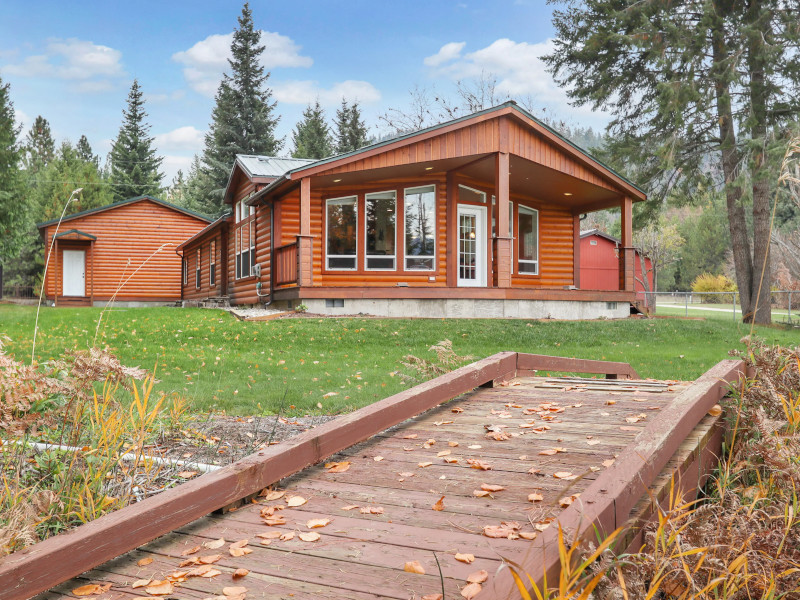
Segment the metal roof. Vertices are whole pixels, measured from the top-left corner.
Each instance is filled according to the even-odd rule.
[[[314,159],[309,159],[289,158],[238,154],[235,158],[250,177],[279,177],[288,171],[306,166],[317,161]]]

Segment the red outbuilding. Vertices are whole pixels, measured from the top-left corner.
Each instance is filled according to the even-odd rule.
[[[620,240],[596,229],[580,232],[580,290],[620,290],[620,249],[622,245]],[[654,291],[652,264],[650,258],[644,257],[645,269],[649,288],[645,289],[642,283],[642,263],[640,253],[635,251],[634,267],[635,277],[635,290],[638,301],[644,299],[643,291]]]

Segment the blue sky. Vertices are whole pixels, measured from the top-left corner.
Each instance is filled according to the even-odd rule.
[[[416,85],[446,96],[453,93],[454,82],[490,73],[496,76],[500,93],[528,98],[533,105],[577,125],[601,127],[607,119],[584,108],[572,109],[537,58],[547,50],[552,33],[549,7],[544,0],[422,1],[252,1],[255,26],[265,32],[261,41],[267,45],[265,60],[281,120],[277,134],[287,137],[285,153],[291,150],[291,131],[305,106],[319,97],[331,117],[342,98],[358,99],[373,133],[380,133],[378,116],[391,107],[402,108],[409,103],[409,91]],[[240,1],[70,2],[4,0],[0,9],[0,77],[9,84],[17,115],[26,130],[40,113],[49,120],[56,141],[87,136],[95,151],[105,157],[119,128],[126,97],[133,78],[138,78],[144,92],[151,130],[164,161],[165,184],[200,151],[213,104],[213,96],[226,63],[231,34],[242,6]]]

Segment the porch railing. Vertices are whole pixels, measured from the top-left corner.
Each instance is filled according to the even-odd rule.
[[[275,273],[274,286],[280,286],[297,284],[298,278],[298,243],[295,242],[281,246],[276,247],[274,251],[274,263]]]

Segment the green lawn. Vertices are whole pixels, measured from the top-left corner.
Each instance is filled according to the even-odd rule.
[[[107,345],[128,365],[157,369],[160,390],[185,395],[197,410],[222,409],[233,415],[276,413],[283,402],[283,414],[314,412],[335,413],[361,407],[405,388],[395,372],[402,368],[398,361],[408,353],[428,358],[427,347],[449,337],[457,353],[483,357],[505,350],[630,362],[643,377],[670,379],[694,379],[727,355],[728,349],[741,346],[739,340],[750,328],[730,320],[685,320],[673,319],[573,322],[510,320],[419,320],[339,318],[303,318],[241,323],[225,312],[205,309],[146,308],[111,310],[104,314],[97,338],[98,345]],[[37,360],[55,359],[64,349],[89,347],[93,343],[101,308],[42,308],[37,349]],[[11,338],[5,349],[21,361],[29,361],[36,308],[0,304],[0,333]],[[796,345],[797,331],[776,327],[757,329],[757,333],[771,343]]]

